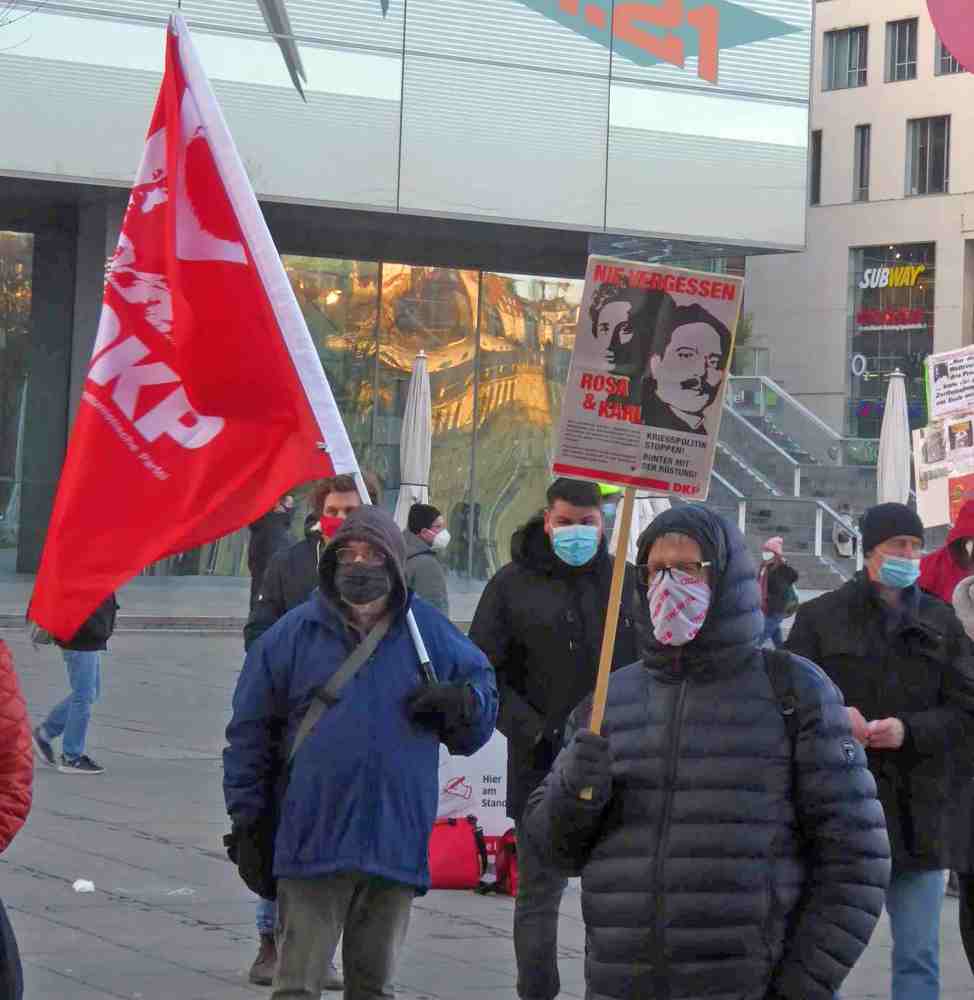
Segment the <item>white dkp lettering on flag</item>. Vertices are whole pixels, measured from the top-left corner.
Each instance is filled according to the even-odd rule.
[[[146,441],[153,442],[165,433],[183,447],[194,449],[205,446],[223,429],[225,422],[222,417],[200,415],[191,405],[178,375],[167,365],[161,362],[139,363],[151,353],[149,348],[133,335],[100,355],[92,365],[88,378],[99,386],[104,386],[117,379],[112,398],[124,415],[134,422],[135,429]],[[164,385],[174,383],[180,386],[137,421],[135,415],[140,389],[148,385]],[[106,324],[106,317],[113,317],[117,337],[118,319],[106,304],[99,330],[99,339],[108,334],[111,320]]]

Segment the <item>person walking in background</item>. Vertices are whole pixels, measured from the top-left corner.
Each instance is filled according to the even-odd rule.
[[[508,738],[507,813],[518,826],[529,794],[542,782],[562,745],[564,727],[571,711],[594,687],[613,567],[605,539],[600,490],[596,484],[560,478],[547,490],[547,508],[515,533],[511,543],[512,562],[498,571],[485,587],[468,635],[487,655],[496,670],[500,695],[499,729]],[[560,991],[557,952],[558,913],[567,879],[544,862],[530,840],[518,845],[519,882],[514,915],[514,942],[518,971],[517,995],[525,1000],[552,1000]],[[627,566],[622,599],[622,609],[613,657],[613,667],[622,667],[638,658],[633,615],[634,571]]]
[[[974,573],[974,499],[964,504],[948,534],[945,545],[921,558],[919,586],[923,590],[938,597],[949,605],[952,601],[955,589],[964,578]]]
[[[68,642],[59,642],[72,693],[51,710],[44,721],[33,730],[33,742],[41,761],[63,773],[87,775],[102,774],[105,768],[85,753],[88,728],[93,704],[99,700],[101,688],[101,656],[114,632],[118,605],[115,595],[111,594],[92,614]],[[61,754],[56,754],[54,742],[63,735]]]
[[[762,563],[758,578],[760,587],[764,625],[763,642],[771,641],[775,648],[780,648],[784,642],[781,629],[782,621],[797,611],[798,599],[794,586],[799,577],[798,572],[785,561],[783,551],[783,537],[776,536],[767,540],[762,547]]]
[[[833,522],[832,533],[832,540],[836,555],[840,558],[852,558],[855,554],[855,538],[853,534],[853,519],[849,502],[842,502],[837,509],[840,519]]]
[[[290,531],[294,502],[292,495],[286,495],[267,513],[249,526],[250,536],[248,547],[248,566],[251,577],[250,610],[252,613],[260,593],[261,582],[265,571],[271,559],[277,552],[290,547],[293,541]]]
[[[754,562],[738,529],[704,505],[685,505],[660,513],[638,540],[642,660],[611,675],[602,736],[589,731],[590,698],[573,714],[569,739],[543,786],[533,792],[524,814],[521,839],[566,873],[581,875],[586,938],[586,996],[606,1000],[667,997],[676,1000],[831,1000],[864,949],[881,912],[889,871],[889,844],[873,778],[854,739],[840,694],[816,666],[794,655],[761,653],[762,617]]]
[[[429,888],[427,845],[437,813],[439,743],[455,754],[471,755],[487,742],[494,728],[498,703],[493,671],[483,653],[429,604],[410,595],[405,584],[405,544],[392,515],[371,506],[353,510],[322,554],[319,592],[279,621],[249,652],[236,688],[224,759],[224,789],[241,875],[251,887],[276,877],[279,905],[278,964],[274,979],[273,1000],[317,1000],[328,972],[328,962],[344,930],[343,963],[348,1000],[392,997],[391,982],[406,934],[413,897]],[[284,747],[293,748],[298,732],[305,735],[288,766],[288,779],[274,845],[272,871],[260,840],[261,820],[272,806],[276,730],[284,727]],[[436,680],[424,680],[405,618],[410,607],[430,653]],[[318,701],[315,696],[363,645],[368,654],[347,682]],[[309,727],[306,714],[315,702],[325,708]]]
[[[969,965],[974,974],[974,747],[970,747],[958,765],[960,792],[954,804],[954,814],[951,833],[951,867],[957,873],[959,905],[959,924],[963,944]],[[955,589],[952,602],[956,613],[969,638],[974,639],[974,574],[961,581]]]
[[[340,475],[317,482],[311,496],[311,511],[305,520],[305,539],[279,551],[271,560],[263,577],[260,595],[244,629],[245,651],[249,651],[255,641],[289,611],[309,600],[319,584],[319,563],[323,548],[341,526],[351,511],[362,505],[354,476]],[[249,981],[257,985],[271,985],[277,961],[275,931],[277,920],[277,907],[274,900],[259,898],[256,909],[256,927],[258,935],[258,952],[249,972]],[[342,991],[344,983],[332,956],[322,988],[331,991]],[[378,503],[379,482],[372,473],[362,472],[372,504]]]
[[[25,703],[8,646],[0,639],[0,853],[4,852],[26,821],[32,802],[33,760],[31,745],[31,731]],[[22,970],[17,942],[2,902],[0,900],[0,1000],[21,1000],[23,993]]]
[[[416,503],[409,509],[407,527],[403,534],[406,546],[406,577],[408,587],[439,610],[444,616],[449,617],[449,602],[446,575],[439,557],[449,546],[450,536],[441,513],[436,507],[426,504]]]
[[[970,643],[952,608],[917,588],[924,531],[918,515],[904,504],[886,503],[867,510],[861,527],[865,569],[840,588],[801,605],[785,647],[817,663],[844,694],[854,735],[865,748],[885,814],[891,844],[893,868],[886,904],[892,933],[892,1000],[936,1000],[940,990],[940,923],[945,884],[944,871],[950,863],[950,816],[959,792],[958,773],[966,764],[974,734],[974,665]]]

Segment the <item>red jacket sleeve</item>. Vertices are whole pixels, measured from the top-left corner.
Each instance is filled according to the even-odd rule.
[[[33,759],[31,736],[26,706],[14,668],[12,657],[6,644],[0,639],[0,851],[4,851],[27,819],[32,797]]]

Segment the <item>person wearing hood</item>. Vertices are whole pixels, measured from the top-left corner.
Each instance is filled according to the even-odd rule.
[[[513,535],[512,562],[499,570],[486,586],[470,626],[469,637],[486,653],[497,673],[500,701],[498,728],[508,739],[507,814],[518,826],[528,796],[546,775],[561,745],[564,726],[572,709],[595,685],[613,565],[604,535],[601,494],[598,485],[562,478],[552,483],[547,492],[547,508]],[[518,995],[525,1000],[551,1000],[560,990],[557,956],[558,911],[566,883],[564,876],[546,865],[528,842],[518,847],[519,882],[514,917],[514,941],[518,972]],[[631,605],[634,593],[634,571],[627,566],[612,666],[620,667],[636,659],[637,646]]]
[[[449,601],[446,575],[438,554],[445,552],[450,543],[451,537],[440,511],[432,505],[415,503],[408,512],[407,528],[403,533],[406,549],[406,576],[408,587],[449,618]]]
[[[762,547],[762,563],[759,573],[759,582],[765,623],[763,640],[771,641],[775,648],[780,648],[784,642],[781,630],[782,623],[788,615],[794,613],[795,584],[800,576],[785,560],[783,552],[784,539],[778,535],[767,540]]]
[[[873,779],[851,729],[839,691],[812,662],[786,653],[761,651],[763,627],[756,568],[739,529],[702,504],[679,506],[658,515],[639,539],[638,560],[642,660],[612,674],[601,736],[588,730],[592,702],[588,698],[573,714],[566,744],[544,784],[533,793],[525,811],[522,836],[568,874],[580,874],[586,934],[586,995],[596,1000],[705,1000],[831,1000],[865,947],[881,912],[889,871],[889,845]]]
[[[305,519],[305,536],[303,540],[279,550],[271,560],[262,578],[260,591],[244,629],[245,651],[284,614],[308,600],[318,585],[318,569],[322,551],[351,511],[362,505],[353,475],[338,475],[318,482],[311,496],[311,511]],[[259,899],[256,908],[256,927],[258,935],[258,951],[248,975],[249,981],[257,985],[271,985],[277,958],[275,935],[278,908],[272,899]],[[324,987],[331,991],[343,990],[343,981],[332,959]],[[378,482],[372,473],[364,472],[363,477],[373,505],[378,501]]]
[[[251,577],[250,611],[253,612],[260,594],[262,578],[271,559],[278,552],[291,546],[292,542],[290,531],[294,502],[292,495],[286,495],[267,513],[249,526],[250,536],[248,547],[248,567]]]
[[[283,746],[290,747],[315,696],[359,644],[379,629],[378,645],[306,735],[290,764],[272,853],[279,905],[278,958],[272,998],[317,1000],[342,929],[345,996],[359,998],[392,996],[390,985],[406,931],[413,897],[429,889],[427,846],[437,812],[439,743],[455,754],[471,755],[489,740],[497,715],[497,695],[493,672],[483,653],[432,607],[406,589],[404,538],[390,514],[373,506],[353,509],[322,554],[317,593],[279,620],[249,652],[236,687],[224,758],[224,793],[239,850],[241,873],[249,884],[265,884],[271,873],[244,869],[260,851],[250,848],[271,803],[277,733],[283,730]],[[405,618],[410,607],[429,651],[435,680],[424,680]]]
[[[892,855],[892,874],[886,902],[892,937],[892,1000],[935,1000],[939,995],[940,923],[945,884],[944,871],[950,864],[950,818],[959,794],[958,782],[974,736],[974,665],[970,643],[951,606],[917,588],[924,531],[918,515],[903,503],[885,503],[870,508],[863,517],[861,537],[865,568],[841,587],[800,606],[785,647],[816,662],[844,693],[855,738],[864,746],[884,810]]]
[[[958,770],[961,775],[961,791],[956,800],[951,832],[951,866],[958,875],[959,923],[962,940],[969,965],[974,974],[974,772],[974,748],[970,749],[965,758],[959,762]],[[968,637],[974,641],[974,574],[961,581],[955,589],[952,602],[956,613]]]
[[[956,586],[966,577],[974,573],[974,499],[964,504],[948,534],[945,545],[923,557],[920,564],[919,588],[938,597],[946,603],[951,604]]]

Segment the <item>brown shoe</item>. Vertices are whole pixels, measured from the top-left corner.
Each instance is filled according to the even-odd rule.
[[[254,984],[264,986],[272,985],[277,962],[277,954],[275,940],[273,935],[261,934],[258,954],[249,972],[249,981]]]

